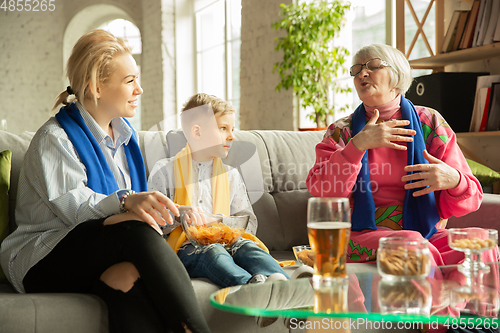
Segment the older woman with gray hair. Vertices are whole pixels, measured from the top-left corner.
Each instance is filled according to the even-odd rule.
[[[380,237],[393,236],[427,238],[432,256],[431,261],[433,265],[455,264],[465,259],[463,253],[451,250],[447,243],[446,220],[452,216],[461,216],[478,209],[482,199],[482,190],[478,181],[473,175],[457,143],[455,134],[448,124],[438,112],[427,107],[415,106],[403,96],[412,83],[411,69],[408,61],[401,52],[389,45],[373,44],[360,49],[354,56],[350,72],[359,97],[363,103],[349,116],[338,120],[329,126],[323,139],[316,147],[316,162],[308,174],[307,185],[311,195],[323,197],[349,197],[352,209],[352,224],[350,245],[348,249],[348,262],[363,262],[375,260]],[[490,250],[482,257],[488,261],[495,261],[499,251]]]

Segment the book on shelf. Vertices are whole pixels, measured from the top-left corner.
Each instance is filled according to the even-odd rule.
[[[476,92],[473,109],[473,114],[471,118],[470,128],[470,132],[478,132],[482,123],[484,112],[485,105],[488,91],[488,87],[477,89]]]
[[[494,41],[494,36],[497,25],[498,27],[498,22],[500,22],[500,1],[496,0],[492,1],[491,14],[482,45],[488,45],[493,43]]]
[[[491,90],[491,102],[489,108],[486,130],[491,131],[496,131],[500,130],[500,82],[492,83]]]
[[[444,38],[441,50],[442,53],[444,53],[452,51],[453,49],[454,42],[457,35],[458,22],[459,22],[460,15],[460,11],[455,11],[452,16],[451,20]]]
[[[500,41],[500,13],[499,16],[497,18],[497,23],[494,34],[493,35],[493,42],[497,42]]]
[[[460,11],[460,15],[459,20],[457,25],[457,29],[453,46],[452,51],[454,51],[458,50],[461,41],[466,27],[467,20],[469,16],[470,11],[468,10],[466,11]]]
[[[479,8],[481,4],[481,0],[474,0],[471,9],[465,30],[461,43],[459,48],[462,49],[470,48],[472,45],[474,38],[474,34],[477,20],[479,12]]]
[[[483,109],[483,113],[481,117],[481,120],[478,132],[485,131],[486,131],[487,124],[489,111],[490,107],[491,93],[491,87],[487,87],[489,88],[483,88],[480,90],[486,89],[486,95]]]
[[[477,20],[475,29],[474,38],[472,45],[473,47],[481,46],[484,40],[485,33],[488,25],[491,13],[492,0],[481,0],[481,2]]]
[[[500,75],[485,75],[477,77],[476,90],[469,132],[478,132],[482,127],[484,121],[486,121],[482,119],[487,116],[486,126],[487,130],[489,123],[489,119],[493,101],[494,95],[494,91],[491,86],[495,83],[500,82]],[[488,97],[488,88],[490,88],[490,95],[488,107],[489,108],[485,108]],[[500,98],[500,91],[498,97],[496,98]]]

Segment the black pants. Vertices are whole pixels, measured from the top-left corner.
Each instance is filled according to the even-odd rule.
[[[189,276],[175,253],[160,235],[146,223],[137,221],[129,221],[103,227],[104,218],[82,223],[76,227],[42,260],[29,270],[23,281],[26,292],[63,293],[92,293],[98,295],[106,302],[109,312],[110,332],[184,332],[181,323],[185,323],[193,333],[210,331],[197,302]],[[126,293],[110,288],[100,280],[101,273],[113,265],[122,262],[132,262],[140,273],[140,279],[136,281],[132,289]]]

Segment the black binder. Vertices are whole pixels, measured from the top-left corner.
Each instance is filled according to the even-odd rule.
[[[411,101],[416,105],[426,106],[436,110],[441,114],[455,132],[469,132],[470,123],[474,104],[477,76],[489,75],[489,73],[468,73],[446,72],[440,72],[414,78],[413,82],[405,97]]]

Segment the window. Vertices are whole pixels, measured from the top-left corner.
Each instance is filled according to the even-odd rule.
[[[386,43],[386,0],[359,0],[355,1],[351,1],[351,10],[347,15],[347,19],[343,28],[334,43],[348,49],[351,55],[346,62],[344,67],[349,68],[351,64],[352,55],[364,46],[374,43]],[[350,87],[353,92],[346,94],[333,94],[333,101],[336,106],[334,117],[328,120],[328,124],[353,112],[357,106],[361,103],[355,90],[352,78],[348,73],[338,75],[337,79],[341,85]],[[299,114],[300,114],[299,127],[304,128],[317,127],[314,122],[305,117],[312,110],[304,110],[300,109]],[[340,107],[346,105],[350,107],[344,112],[339,111]]]
[[[118,37],[126,39],[129,43],[132,49],[132,54],[136,61],[140,72],[141,62],[140,62],[142,50],[142,44],[140,32],[138,28],[131,22],[127,20],[121,19],[116,19],[102,24],[99,28],[107,31]],[[141,108],[140,97],[139,99],[139,104],[136,110],[136,115],[129,119],[132,126],[137,130],[141,130]]]
[[[352,2],[352,15],[348,18],[352,19],[352,44],[351,55],[353,55],[361,48],[370,44],[378,43],[385,44],[386,42],[386,0],[364,0]],[[352,78],[349,76],[349,81],[353,92],[352,95],[352,106],[348,113],[352,113],[361,102],[355,90]],[[350,67],[349,63],[346,67]]]
[[[435,38],[435,11],[436,3],[430,8],[423,26],[423,31],[427,40],[428,44],[434,55],[436,54],[435,43],[436,45]],[[405,5],[405,50],[408,50],[412,44],[417,30],[417,24],[409,8],[409,5]],[[421,33],[418,37],[416,40],[412,50],[409,56],[409,60],[428,57],[431,55]],[[418,19],[421,23],[425,15],[431,2],[430,0],[412,0],[411,4]],[[413,77],[429,74],[433,71],[431,70],[412,70]]]
[[[365,0],[353,2],[352,10],[354,14],[351,18],[353,19],[352,24],[352,46],[353,48],[351,53],[354,53],[361,48],[367,45],[367,40],[370,43],[386,43],[386,10],[385,6],[386,0]]]
[[[375,43],[390,44],[396,41],[389,36],[390,32],[395,31],[395,21],[387,22],[386,9],[394,13],[397,8],[386,8],[386,5],[393,6],[394,1],[378,0],[358,0],[352,2],[351,12],[348,16],[346,24],[342,31],[337,43],[349,49],[352,55],[364,46]],[[351,109],[343,113],[337,111],[334,116],[334,120],[338,119],[352,113],[361,102],[358,97],[353,84],[351,76],[339,78],[353,89],[351,96],[339,95],[335,96],[335,104],[340,105],[351,104]],[[405,35],[406,50],[412,44],[413,38],[417,30],[417,26],[413,18],[411,11],[405,6]],[[428,41],[434,53],[435,45],[435,11],[433,6],[428,15],[423,28]],[[421,34],[415,42],[410,58],[411,59],[426,57],[430,55],[426,45]],[[430,0],[412,0],[412,5],[419,20],[422,20],[429,6]],[[412,70],[413,77],[422,75],[429,74],[431,70]],[[350,63],[345,66],[350,68]],[[301,119],[301,127],[303,120]]]
[[[196,29],[197,79],[197,91],[211,94],[231,102],[235,107],[237,111],[236,118],[236,127],[239,127],[240,75],[241,18],[241,0],[217,0],[206,6],[195,11],[196,23]]]
[[[197,75],[197,91],[212,94],[230,101],[237,108],[237,127],[239,127],[240,75],[241,17],[241,0],[195,0]],[[351,2],[352,6],[345,25],[335,43],[345,47],[353,54],[362,47],[374,43],[395,44],[395,38],[391,35],[395,30],[394,18],[388,23],[386,11],[395,13],[395,1],[381,0],[357,0]],[[353,92],[346,95],[334,94],[334,103],[339,107],[347,104],[351,108],[344,112],[337,111],[331,122],[352,112],[361,103],[355,91],[351,77],[347,73],[337,79],[342,83],[351,87]],[[424,31],[431,47],[435,48],[435,30],[434,7],[428,14],[424,27]],[[412,42],[413,36],[417,28],[411,12],[406,8],[405,12],[406,36],[407,49]],[[416,41],[410,59],[429,56],[427,48],[421,36]],[[421,21],[431,0],[412,0],[416,15]],[[315,127],[316,125],[306,117],[308,110],[300,110],[299,127]],[[427,74],[428,71],[419,70],[412,72],[414,76]],[[351,67],[349,59],[345,67]]]

